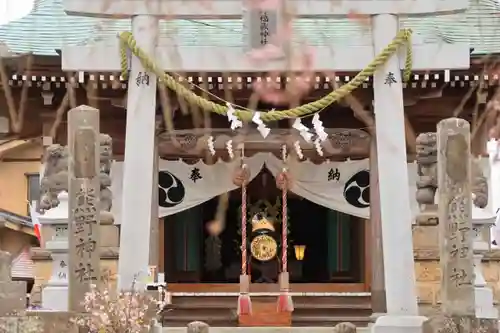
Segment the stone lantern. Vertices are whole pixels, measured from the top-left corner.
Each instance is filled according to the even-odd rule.
[[[491,227],[495,224],[496,216],[486,207],[485,209],[481,209],[473,205],[472,212],[472,218],[474,237],[473,245],[474,261],[474,267],[475,281],[474,279],[476,318],[493,319],[498,319],[498,312],[493,303],[493,293],[492,289],[488,287],[482,272],[482,260],[486,252],[490,251],[490,245],[489,236]]]
[[[68,311],[68,264],[69,256],[68,252],[69,248],[68,241],[68,193],[64,191],[59,193],[58,198],[60,202],[57,207],[47,210],[44,215],[39,216],[40,225],[46,225],[54,230],[54,236],[45,243],[45,248],[51,252],[52,262],[52,266],[51,277],[42,293],[42,307],[47,310]]]

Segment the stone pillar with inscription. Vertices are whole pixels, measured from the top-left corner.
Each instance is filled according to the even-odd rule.
[[[42,225],[46,225],[54,230],[53,237],[46,242],[45,248],[51,252],[52,262],[52,269],[50,279],[42,292],[42,307],[49,310],[68,311],[68,261],[69,257],[68,252],[68,193],[64,191],[58,194],[59,205],[46,211],[44,215],[40,215],[39,220]]]
[[[92,284],[97,284],[100,280],[100,256],[99,252],[100,242],[99,236],[100,218],[100,178],[99,110],[83,105],[68,111],[68,148],[69,220],[69,251],[70,255],[69,268],[69,311],[83,312],[82,301]]]
[[[485,332],[496,332],[496,326],[493,322],[487,323],[476,319],[474,280],[475,279],[473,245],[475,235],[472,226],[472,209],[473,203],[472,192],[470,146],[470,126],[467,121],[457,118],[450,118],[437,123],[437,173],[439,193],[438,198],[441,280],[442,315],[430,318],[424,325],[424,333],[448,331],[462,333],[480,332],[479,327]]]
[[[442,272],[441,283],[441,290],[443,311],[446,315],[455,316],[474,316],[474,289],[473,282],[474,278],[473,257],[471,164],[470,159],[470,126],[467,121],[456,118],[450,118],[439,122],[437,128],[438,160],[438,175],[439,201],[438,206],[440,226],[439,230],[440,240],[440,259]]]

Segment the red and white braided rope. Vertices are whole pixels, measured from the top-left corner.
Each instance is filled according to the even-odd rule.
[[[285,172],[283,174],[283,178],[284,180],[282,190],[282,271],[287,273],[287,253],[288,243],[287,239],[288,229],[287,204],[287,176]]]
[[[247,268],[247,201],[246,182],[244,181],[241,188],[242,193],[241,196],[242,203],[241,208],[241,257],[242,255],[241,262],[241,274],[246,276]]]

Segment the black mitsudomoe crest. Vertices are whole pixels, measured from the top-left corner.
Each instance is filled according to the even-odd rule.
[[[159,194],[158,198],[160,207],[171,208],[183,202],[185,195],[185,188],[181,180],[171,173],[167,171],[160,171],[158,176]]]
[[[369,170],[361,170],[352,176],[345,184],[343,193],[344,197],[349,204],[357,208],[366,208],[370,206],[370,174]]]

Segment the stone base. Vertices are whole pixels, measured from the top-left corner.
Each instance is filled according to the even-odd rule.
[[[492,290],[486,287],[474,287],[475,295],[475,301],[476,305],[475,307],[476,313],[476,317],[479,318],[490,319],[494,319],[498,320],[499,316],[498,310],[494,307],[493,302],[494,302],[493,298],[493,294]]]
[[[378,313],[374,312],[370,317],[370,324],[369,324],[370,326],[374,325],[374,322],[375,324],[378,318],[386,315],[386,313]]]
[[[43,289],[42,294],[42,306],[44,309],[56,311],[68,311],[68,294],[69,296],[68,286],[58,286],[48,285]]]
[[[429,318],[424,324],[423,329],[423,333],[436,333],[445,332],[468,333],[498,333],[498,319],[479,319],[468,316],[451,316],[439,315]]]
[[[112,224],[108,224],[108,225],[104,224],[100,225],[100,243],[101,247],[119,247],[119,231],[118,226]]]
[[[422,327],[427,318],[422,316],[405,316],[389,315],[385,315],[378,318],[375,323],[371,327],[371,333],[422,333],[423,331]]]
[[[30,316],[26,316],[22,315],[23,316],[16,316],[0,317],[0,331],[3,332],[43,332],[43,323],[39,318]]]
[[[475,321],[475,325],[474,332],[483,333],[498,333],[499,331],[499,324],[498,319],[489,319],[477,318]]]
[[[12,315],[20,311],[24,311],[26,308],[27,298],[27,293],[26,282],[22,281],[13,281],[11,282],[0,282],[0,316]]]
[[[438,216],[437,211],[431,210],[426,210],[428,211],[423,211],[419,214],[416,217],[416,224],[419,225],[425,225],[429,226],[438,225],[439,220]]]
[[[41,321],[43,329],[35,332],[46,333],[62,332],[67,333],[78,333],[79,331],[78,327],[74,324],[72,319],[76,317],[69,312],[59,311],[55,311],[36,310],[32,311],[26,311],[27,317],[33,317],[37,318]]]

